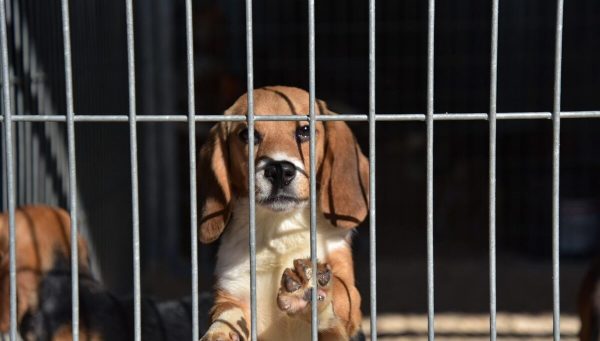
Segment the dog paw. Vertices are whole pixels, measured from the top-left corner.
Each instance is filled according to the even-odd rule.
[[[199,341],[244,341],[244,338],[240,337],[239,333],[224,325],[217,326],[211,326],[204,336]]]
[[[293,263],[294,267],[285,269],[282,276],[280,286],[277,297],[277,302],[280,309],[292,315],[305,312],[310,313],[310,309],[313,289],[312,285],[313,267],[310,259],[296,259]],[[327,264],[317,263],[317,297],[319,308],[331,302],[329,290],[331,286],[332,278],[331,267]]]

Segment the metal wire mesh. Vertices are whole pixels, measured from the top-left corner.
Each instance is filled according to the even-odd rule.
[[[561,80],[563,0],[557,0],[554,82],[554,103],[552,112],[496,112],[499,0],[492,0],[492,24],[490,70],[490,96],[488,113],[434,113],[434,64],[435,0],[428,1],[427,70],[426,113],[376,114],[375,68],[375,0],[369,0],[369,109],[367,114],[345,114],[334,116],[317,116],[315,112],[316,89],[315,0],[308,0],[308,62],[310,109],[306,115],[288,116],[283,115],[263,117],[254,115],[253,91],[254,85],[252,0],[246,0],[246,38],[248,114],[234,116],[196,115],[195,108],[194,60],[192,14],[192,1],[186,0],[187,75],[188,113],[179,115],[137,115],[136,98],[133,1],[126,0],[129,107],[129,114],[79,115],[74,111],[73,78],[71,63],[70,30],[68,0],[62,0],[62,21],[64,44],[66,101],[66,115],[12,115],[6,24],[5,0],[0,0],[0,32],[2,55],[2,84],[4,143],[6,190],[10,230],[10,340],[16,340],[16,321],[15,224],[14,220],[15,202],[15,163],[13,133],[13,122],[64,122],[67,128],[69,195],[69,204],[72,220],[72,265],[77,264],[77,249],[76,240],[78,215],[75,140],[75,122],[120,122],[129,124],[133,231],[134,328],[136,340],[141,340],[141,326],[140,245],[137,144],[137,122],[188,122],[189,140],[191,220],[193,339],[199,339],[198,314],[198,295],[196,166],[195,122],[245,121],[248,125],[249,136],[253,136],[255,121],[310,121],[310,160],[311,170],[315,169],[315,123],[321,121],[367,121],[369,125],[370,183],[370,298],[371,340],[377,340],[377,298],[375,174],[376,159],[375,154],[376,123],[390,121],[425,121],[427,140],[427,196],[427,266],[428,332],[429,340],[435,339],[434,272],[434,208],[433,204],[434,154],[434,121],[489,120],[489,231],[490,339],[496,339],[496,121],[503,120],[553,119],[552,230],[552,253],[554,298],[554,340],[560,340],[559,217],[560,119],[600,118],[600,111],[561,111]],[[250,217],[251,311],[251,340],[257,340],[256,261],[254,177],[249,176]],[[311,259],[315,268],[317,259],[316,246],[316,172],[311,172],[310,206],[311,210]],[[72,320],[73,338],[77,341],[79,329],[78,274],[75,265],[71,271],[72,287]],[[318,326],[316,305],[312,306],[312,339],[318,339]],[[249,140],[249,161],[254,159],[254,139]],[[249,162],[249,174],[254,174],[254,162]],[[312,293],[314,303],[317,293],[315,289]]]

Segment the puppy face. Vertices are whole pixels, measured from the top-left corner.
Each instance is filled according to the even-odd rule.
[[[254,136],[255,146],[255,165],[256,201],[258,205],[271,210],[287,212],[305,207],[309,199],[309,180],[310,174],[309,149],[309,127],[308,122],[275,122],[261,121],[256,123]],[[245,123],[236,123],[231,125],[228,139],[229,143],[230,166],[234,189],[238,195],[246,197],[248,193],[248,130]],[[324,142],[321,137],[324,129],[323,124],[319,122],[316,127],[317,159],[317,165],[322,163]]]
[[[259,206],[275,212],[288,212],[306,207],[309,200],[310,177],[309,146],[309,126],[307,121],[256,121],[254,136],[250,137],[246,122],[221,122],[211,130],[209,141],[201,150],[199,164],[200,223],[201,241],[210,242],[220,235],[229,219],[232,199],[248,197],[248,140],[253,137],[255,144],[254,159],[255,167],[256,201]],[[357,144],[350,130],[343,121],[316,122],[316,161],[318,200],[322,212],[334,225],[353,228],[365,218],[368,205],[368,162]],[[255,116],[290,115],[307,115],[309,108],[308,93],[297,88],[281,87],[269,87],[255,90]],[[243,95],[226,111],[224,115],[247,115],[247,96]],[[331,115],[323,101],[317,101],[317,115]]]

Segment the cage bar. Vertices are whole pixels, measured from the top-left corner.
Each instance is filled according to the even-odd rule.
[[[246,42],[247,64],[247,121],[249,138],[248,141],[248,174],[255,174],[254,153],[254,119],[254,92],[253,45],[252,0],[246,0]],[[257,321],[256,276],[256,233],[255,210],[255,176],[248,176],[249,194],[249,240],[250,262],[251,315],[251,341],[257,341]]]
[[[427,152],[426,179],[427,231],[427,291],[428,313],[428,340],[433,341],[435,337],[434,316],[434,263],[433,234],[433,177],[434,147],[433,143],[434,125],[434,42],[435,16],[435,0],[429,0],[428,7],[428,27],[427,50],[427,111],[426,118]]]
[[[4,136],[6,175],[6,184],[8,208],[9,232],[9,265],[10,327],[10,341],[17,341],[17,298],[16,275],[16,259],[15,218],[14,157],[13,141],[12,132],[12,119],[10,91],[10,85],[9,66],[6,13],[5,0],[0,0],[0,37],[2,65],[2,96],[3,100]]]
[[[255,121],[308,121],[310,125],[310,223],[311,263],[317,269],[316,123],[320,121],[360,121],[369,123],[369,182],[370,308],[371,340],[377,340],[376,198],[376,121],[422,121],[426,123],[427,147],[426,183],[427,209],[427,268],[428,340],[435,340],[434,281],[434,208],[433,204],[434,146],[434,121],[488,120],[489,126],[489,276],[490,340],[496,340],[496,202],[497,120],[534,120],[551,119],[553,124],[552,215],[553,331],[554,340],[560,340],[559,216],[560,202],[560,119],[600,118],[600,111],[577,111],[561,112],[561,75],[563,14],[564,0],[557,0],[553,112],[497,112],[497,69],[499,0],[492,0],[490,68],[490,105],[488,113],[434,113],[434,52],[435,0],[428,0],[427,73],[427,108],[425,113],[387,114],[376,114],[375,52],[375,35],[376,31],[375,0],[369,0],[369,106],[367,114],[338,115],[332,116],[316,115],[315,12],[315,0],[308,0],[309,60],[309,115],[295,115],[255,116],[253,90],[254,85],[253,56],[252,0],[246,0],[246,37],[248,102],[247,115],[220,116],[210,115],[196,115],[195,102],[192,0],[186,0],[186,19],[188,114],[184,115],[137,115],[136,107],[133,0],[126,0],[128,75],[129,89],[129,114],[77,115],[74,109],[69,9],[68,0],[61,0],[65,71],[66,111],[65,115],[12,115],[8,50],[6,0],[0,0],[0,31],[2,55],[2,79],[3,115],[0,119],[4,125],[5,192],[9,221],[10,334],[11,340],[17,340],[15,225],[15,161],[20,162],[18,172],[37,171],[35,164],[30,165],[25,153],[37,143],[25,145],[21,139],[16,160],[12,122],[66,122],[68,147],[69,203],[72,229],[71,236],[72,331],[74,341],[79,339],[78,250],[77,191],[75,142],[75,122],[98,122],[129,123],[131,163],[134,271],[134,326],[135,340],[141,340],[141,308],[138,165],[137,158],[137,122],[187,122],[189,135],[191,243],[192,255],[192,298],[193,340],[199,339],[196,149],[196,122],[247,122],[250,136],[254,136]],[[255,177],[249,176],[249,237],[251,305],[251,340],[257,340],[255,185]],[[311,304],[311,336],[314,341],[318,338],[317,304]],[[249,138],[248,174],[254,174],[254,138]],[[20,187],[19,199],[28,201],[36,187]],[[312,301],[317,302],[317,290],[312,290]],[[313,287],[317,287],[316,276],[312,276]],[[34,174],[28,177],[40,178]]]
[[[195,104],[194,54],[193,41],[193,25],[192,0],[186,0],[185,4],[186,12],[186,31],[188,94],[188,132],[189,138],[188,142],[189,156],[189,163],[190,167],[189,171],[190,183],[190,215],[191,247],[192,305],[192,341],[196,341],[200,339],[199,330],[199,319],[198,266],[197,197],[196,151]]]
[[[497,155],[496,151],[497,145],[497,124],[496,120],[497,102],[497,65],[498,43],[498,26],[499,0],[492,0],[491,50],[490,65],[490,93],[489,132],[489,268],[490,332],[490,341],[495,341],[497,336],[496,325],[496,277],[497,273],[496,268],[496,161]]]
[[[139,195],[138,172],[137,147],[136,106],[135,73],[134,37],[133,8],[132,0],[126,0],[126,17],[127,39],[128,82],[129,108],[130,151],[132,198],[133,257],[133,267],[134,305],[134,341],[141,341],[141,296],[140,273],[140,253],[139,218]]]
[[[71,49],[69,6],[68,0],[61,0],[64,53],[65,77],[66,108],[67,112],[66,117],[68,153],[69,194],[69,200],[71,224],[71,276],[72,304],[72,337],[74,341],[79,341],[79,296],[78,251],[78,230],[77,197],[76,165],[75,142],[74,109]]]
[[[317,278],[316,274],[317,268],[317,235],[316,231],[317,227],[316,173],[316,123],[315,102],[316,98],[315,89],[315,67],[315,7],[314,0],[308,0],[308,30],[309,82],[309,128],[310,132],[309,149],[310,178],[310,256],[313,270],[312,283],[313,290],[311,292],[311,341],[318,341],[318,326],[317,297]]]
[[[369,243],[370,247],[369,251],[370,281],[370,322],[371,340],[376,341],[377,337],[377,279],[376,256],[376,181],[375,175],[376,169],[376,88],[376,60],[375,39],[376,23],[375,0],[369,0],[369,215],[370,219],[369,224]]]
[[[551,120],[554,114],[550,112],[505,112],[496,114],[496,120]],[[484,121],[489,119],[489,113],[434,113],[433,117],[434,121]],[[111,115],[74,115],[74,121],[91,123],[95,122],[118,123],[128,123],[130,119],[127,114]],[[426,121],[426,114],[420,113],[399,113],[397,114],[375,114],[375,121]],[[12,118],[12,122],[66,122],[66,115],[19,115]],[[188,122],[188,115],[139,115],[134,118],[137,122]],[[238,122],[247,121],[247,115],[225,115],[195,115],[195,122]],[[369,120],[369,114],[340,114],[338,115],[316,116],[315,121],[346,121],[365,122]],[[255,116],[253,121],[309,121],[310,117],[306,115],[271,115],[267,116]],[[600,111],[563,111],[559,113],[560,119],[595,118],[600,118]],[[1,122],[4,117],[0,117]]]
[[[562,42],[563,20],[563,0],[557,0],[557,13],[555,45],[554,93],[553,110],[552,118],[553,124],[553,137],[552,148],[553,152],[552,189],[552,262],[553,284],[553,336],[555,341],[560,341],[560,303],[559,240],[559,218],[560,200],[559,195],[560,177],[560,126],[561,94]]]

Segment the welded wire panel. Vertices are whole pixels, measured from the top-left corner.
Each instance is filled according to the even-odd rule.
[[[17,294],[16,281],[15,218],[15,189],[14,164],[12,128],[12,120],[10,90],[9,65],[5,0],[0,0],[0,34],[2,73],[2,96],[3,104],[5,160],[6,170],[6,182],[8,209],[9,227],[9,290],[10,302],[9,306],[10,310],[10,341],[17,341]]]
[[[369,234],[370,256],[369,260],[370,270],[370,320],[371,340],[377,340],[377,283],[376,254],[376,190],[375,186],[376,148],[376,120],[375,116],[376,102],[376,85],[375,81],[376,61],[375,38],[376,25],[375,6],[375,0],[369,0],[369,214],[370,218],[369,225]]]
[[[555,49],[554,88],[553,115],[553,161],[552,184],[552,245],[553,289],[553,333],[555,341],[560,340],[560,283],[559,260],[559,213],[560,203],[559,199],[560,169],[560,121],[561,99],[561,78],[562,56],[563,7],[565,1],[561,0],[557,0],[557,17],[556,26]]]
[[[496,327],[496,161],[497,155],[496,151],[497,135],[497,124],[496,120],[497,102],[497,62],[498,40],[498,20],[499,0],[492,0],[491,50],[490,63],[490,97],[489,128],[489,276],[490,324],[490,341],[495,341],[497,336]]]
[[[254,142],[254,98],[253,94],[254,80],[253,57],[252,0],[246,0],[246,41],[247,63],[247,117],[248,133],[250,137],[248,140],[248,165],[249,199],[249,230],[250,268],[251,314],[251,341],[257,341],[257,312],[256,277],[256,235],[255,212],[255,185]]]
[[[196,167],[196,150],[195,107],[194,61],[192,11],[192,0],[186,0],[186,33],[187,55],[188,98],[188,133],[189,137],[188,144],[189,154],[190,198],[190,213],[191,245],[192,305],[192,340],[195,341],[199,340],[199,332],[198,281],[198,242],[197,219],[197,190]]]
[[[308,0],[308,31],[309,38],[308,42],[309,66],[309,113],[310,121],[309,128],[310,132],[309,151],[310,176],[310,253],[313,272],[317,269],[317,235],[316,231],[317,225],[316,175],[316,122],[315,103],[316,99],[315,88],[316,83],[315,76],[315,5],[314,0]],[[318,341],[318,326],[317,297],[317,290],[312,290],[311,295],[311,333],[311,340]],[[317,289],[317,275],[312,275],[312,287]]]
[[[75,143],[74,109],[72,71],[69,7],[68,0],[61,0],[62,14],[62,19],[64,50],[66,107],[68,158],[69,190],[69,203],[71,222],[71,278],[72,300],[72,336],[74,341],[79,340],[79,304],[78,251],[78,238],[77,193]]]
[[[428,313],[428,338],[430,341],[435,339],[434,332],[434,263],[433,234],[433,168],[434,148],[433,144],[434,100],[434,45],[435,11],[435,0],[429,0],[428,9],[428,28],[427,51],[427,102],[426,125],[427,154],[426,171],[427,231],[427,291]]]
[[[136,106],[135,71],[134,36],[133,9],[132,0],[126,0],[127,49],[128,71],[128,75],[129,113],[130,148],[131,170],[132,219],[133,239],[133,275],[134,297],[134,341],[141,341],[141,297],[140,274],[140,247],[139,224],[139,196],[138,173],[137,147]]]

